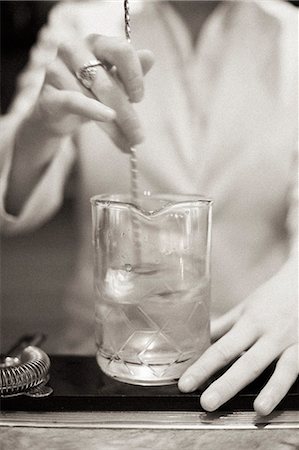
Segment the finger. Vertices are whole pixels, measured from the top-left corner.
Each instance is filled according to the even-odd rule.
[[[83,62],[82,53],[84,56],[84,61],[87,62],[95,59],[95,55],[81,44],[77,43],[75,44],[66,42],[58,48],[58,57],[61,59],[56,59],[54,65],[58,64],[60,60],[64,62],[66,67],[68,67],[73,75],[84,63]],[[137,50],[136,54],[137,54],[143,75],[146,75],[153,65],[154,63],[154,54],[149,50],[144,49],[140,50]],[[78,84],[77,80],[75,78],[74,81]],[[101,69],[98,70],[104,70],[103,68]]]
[[[73,71],[62,59],[56,58],[53,62],[48,65],[45,77],[45,84],[49,84],[59,90],[72,90],[84,93],[87,97],[94,98],[94,94],[84,87],[74,75]]]
[[[256,334],[253,327],[240,320],[229,332],[210,347],[204,353],[193,365],[189,367],[180,379],[178,385],[179,389],[183,392],[189,392],[196,389],[207,380],[218,370],[226,365],[248,348],[256,339]]]
[[[76,74],[82,66],[90,61],[95,61],[95,55],[90,52],[88,48],[81,42],[69,43],[71,42],[65,42],[58,48],[58,58],[49,66],[48,75],[52,84],[59,89],[70,89],[79,90],[85,93],[87,96],[94,97],[93,93],[88,88],[87,90],[77,78]],[[100,66],[96,66],[96,74],[103,84],[114,85],[112,77],[109,77],[104,67]],[[59,80],[59,86],[56,80]],[[100,73],[101,77],[99,77]]]
[[[96,75],[93,81],[91,89],[96,98],[116,112],[116,122],[119,127],[126,138],[129,146],[134,146],[140,144],[144,138],[141,125],[137,115],[129,101],[121,85],[114,76],[101,67],[97,67]],[[95,55],[93,54],[81,43],[76,42],[75,44],[65,43],[59,48],[58,54],[60,59],[63,60],[71,72],[74,73],[86,62],[90,60],[95,59]]]
[[[240,316],[240,305],[238,305],[238,306],[232,309],[220,317],[211,321],[211,337],[212,341],[216,341],[217,340],[229,331],[237,321]]]
[[[146,75],[152,67],[154,63],[154,57],[153,53],[149,50],[144,49],[142,50],[137,50],[137,54],[139,58],[141,64],[143,75]]]
[[[213,411],[233,397],[242,389],[260,375],[265,369],[277,356],[277,349],[273,346],[271,344],[270,340],[266,338],[261,338],[242,356],[218,379],[207,388],[202,395],[200,401],[202,407],[208,411]]]
[[[90,61],[95,60],[95,55],[81,42],[63,42],[58,49],[57,58],[54,63],[51,64],[49,68],[49,72],[54,74],[50,77],[56,79],[59,75],[61,79],[64,74],[64,83],[62,83],[62,87],[57,86],[57,82],[53,84],[58,88],[79,90],[83,92],[88,96],[93,97],[92,92],[84,87],[80,81],[77,78],[76,74],[82,66]],[[97,66],[96,71],[102,75],[103,83],[107,83],[109,79],[111,83],[112,78],[108,76],[107,72],[102,66]],[[68,74],[67,76],[66,70]]]
[[[63,100],[65,110],[70,113],[79,115],[85,117],[85,118],[102,122],[109,122],[114,120],[116,116],[115,111],[103,104],[97,100],[87,97],[83,94],[79,92],[71,91],[61,91],[61,95]]]
[[[124,39],[93,34],[87,38],[91,51],[98,59],[110,64],[112,66],[116,66],[118,74],[129,98],[133,102],[139,102],[142,98],[144,93],[143,74],[142,67],[136,51],[131,44]]]
[[[70,72],[65,64],[61,60],[56,59],[55,61],[48,65],[47,70],[45,76],[45,84],[48,84],[60,90],[66,89],[70,89],[79,90],[78,86],[73,76]]]
[[[278,361],[274,372],[266,385],[254,401],[254,408],[257,413],[261,415],[269,415],[285,396],[295,381],[298,375],[298,346],[294,345],[285,350]]]
[[[92,120],[107,121],[111,121],[116,118],[116,114],[113,109],[95,100],[94,95],[82,86],[74,77],[65,64],[61,60],[57,60],[49,65],[46,73],[45,82],[49,85],[61,91],[66,91],[66,94],[61,94],[51,91],[52,101],[56,99],[62,103],[66,112],[77,114]]]
[[[115,112],[108,107],[102,104],[97,100],[86,97],[83,93],[74,91],[59,90],[51,86],[47,86],[46,90],[48,98],[50,99],[49,108],[49,112],[53,115],[63,112],[80,116],[86,119],[94,120],[102,122],[111,121],[115,119]]]
[[[140,144],[144,138],[141,125],[137,115],[134,109],[127,99],[121,87],[120,88],[113,79],[105,73],[97,72],[95,80],[92,87],[92,91],[99,100],[113,109],[116,113],[116,122],[127,140],[129,145],[134,146]]]

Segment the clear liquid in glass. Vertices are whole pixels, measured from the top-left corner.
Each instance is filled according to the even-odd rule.
[[[199,262],[191,259],[187,261],[174,254],[173,264],[168,260],[167,265],[148,263],[133,267],[129,264],[107,269],[106,274],[95,278],[97,360],[103,372],[124,382],[143,385],[158,385],[175,383],[186,369],[190,365],[206,350],[210,343],[209,320],[209,277],[200,276],[198,270]]]

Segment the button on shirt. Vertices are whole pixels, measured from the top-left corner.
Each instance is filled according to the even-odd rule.
[[[277,271],[288,257],[297,233],[295,221],[297,122],[297,10],[283,1],[222,2],[204,24],[195,47],[182,19],[168,2],[138,2],[132,5],[132,42],[135,47],[151,49],[155,55],[155,66],[145,78],[145,99],[136,106],[144,128],[145,140],[138,148],[139,181],[140,191],[171,193],[198,193],[213,199],[212,266],[212,316],[220,315],[244,299]],[[36,97],[43,78],[45,62],[55,57],[57,45],[65,39],[83,37],[91,33],[123,35],[122,2],[92,2],[62,4],[55,8],[36,48],[32,51],[31,62],[21,80],[20,93],[6,118],[5,150],[8,154],[1,178],[2,204],[2,228],[7,233],[14,234],[39,226],[53,214],[62,202],[63,188],[74,161],[78,160],[77,219],[80,234],[77,268],[65,299],[66,335],[59,341],[65,344],[61,351],[93,352],[92,252],[90,238],[91,230],[89,197],[101,193],[130,192],[129,159],[113,145],[97,124],[87,123],[72,137],[66,138],[55,158],[17,218],[5,213],[4,203],[10,156],[13,146],[13,131]]]

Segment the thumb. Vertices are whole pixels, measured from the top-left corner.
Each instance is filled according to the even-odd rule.
[[[142,68],[144,76],[145,75],[147,74],[152,67],[154,63],[154,57],[153,53],[149,50],[143,49],[145,50],[138,50],[137,52]]]
[[[219,317],[211,321],[211,338],[214,343],[217,340],[229,331],[237,321],[239,319],[241,310],[240,305],[237,305],[237,306],[230,310],[226,313]]]

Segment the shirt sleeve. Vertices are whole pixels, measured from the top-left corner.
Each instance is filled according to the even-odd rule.
[[[44,79],[46,66],[55,59],[59,43],[66,39],[72,39],[78,32],[74,18],[70,13],[71,9],[69,5],[60,4],[52,10],[49,17],[48,24],[40,31],[36,45],[31,49],[29,61],[25,69],[18,78],[17,87],[17,93],[7,113],[0,120],[1,139],[0,156],[0,218],[1,232],[8,234],[14,234],[31,230],[41,225],[55,213],[63,201],[64,185],[75,159],[75,150],[72,139],[68,137],[64,139],[54,158],[27,200],[18,216],[12,216],[5,211],[5,198],[15,140],[16,131],[34,104],[40,92]]]
[[[49,166],[47,170],[33,190],[30,196],[27,200],[18,216],[14,216],[6,212],[4,203],[11,162],[11,158],[7,157],[2,172],[0,180],[0,207],[1,231],[5,234],[10,235],[30,231],[46,222],[59,208],[63,200],[63,196],[65,180],[68,175],[74,159],[74,153],[70,144],[69,139],[66,139]]]
[[[298,258],[298,203],[299,199],[298,186],[298,152],[294,156],[290,177],[290,184],[288,192],[287,199],[288,211],[286,224],[290,239],[290,256],[293,257]]]

